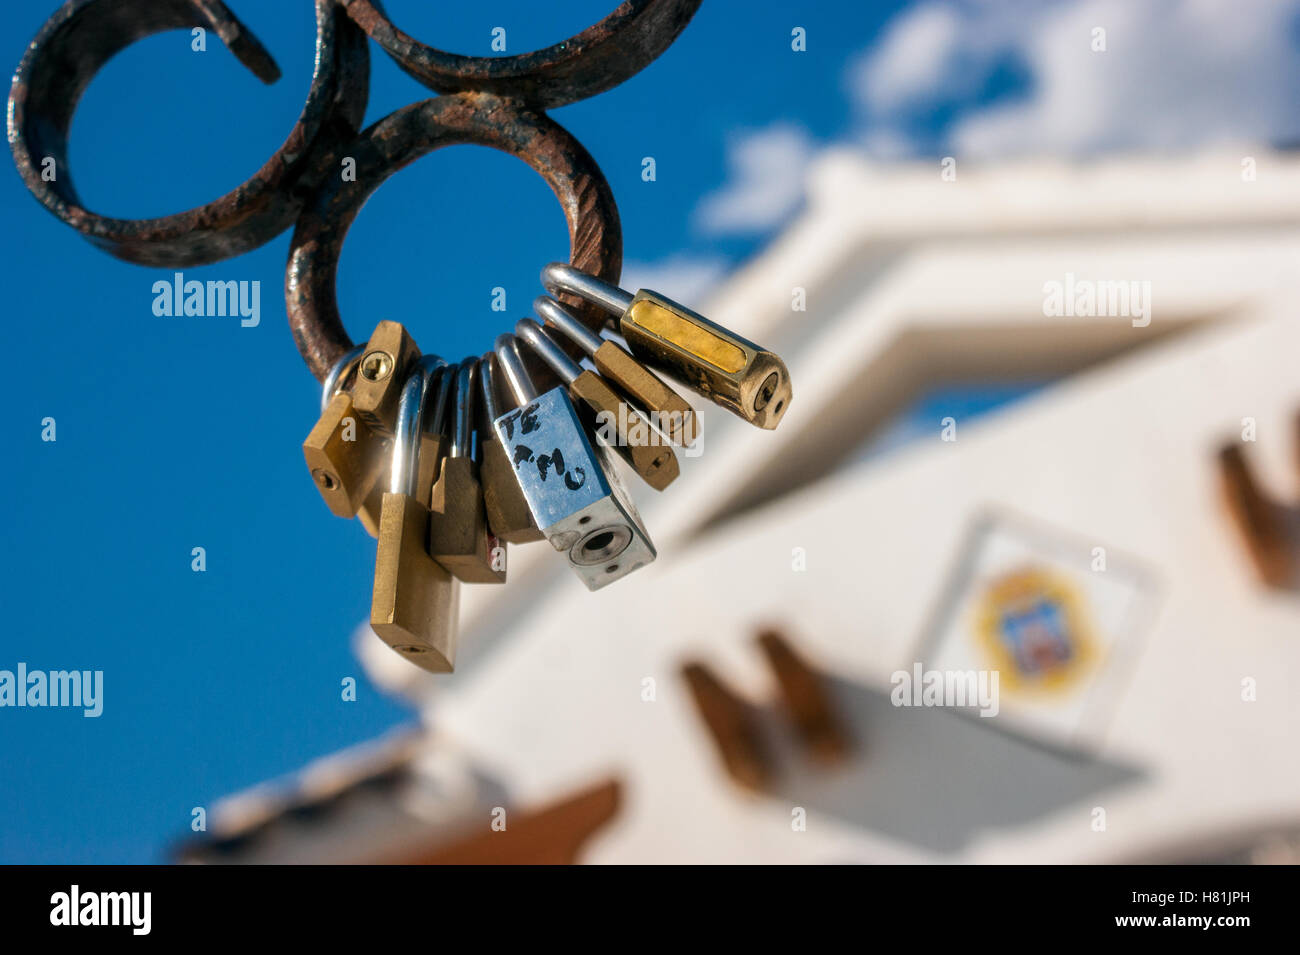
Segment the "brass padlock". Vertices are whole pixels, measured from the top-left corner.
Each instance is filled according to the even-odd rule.
[[[379,534],[382,500],[387,488],[387,479],[385,478],[377,482],[372,488],[366,499],[358,510],[357,517],[362,526],[371,537],[378,538]]]
[[[653,291],[642,289],[634,295],[563,263],[551,263],[542,270],[542,282],[551,293],[570,292],[619,316],[619,330],[634,355],[664,369],[707,398],[761,428],[775,429],[790,404],[792,391],[788,372],[780,357]]]
[[[429,355],[430,365],[436,369],[435,378],[430,385],[432,397],[430,407],[425,416],[426,421],[420,437],[421,444],[415,493],[418,500],[425,507],[429,506],[431,490],[443,451],[443,435],[436,423],[442,421],[449,398],[451,384],[446,373],[446,364],[440,357]],[[378,537],[385,482],[381,480],[376,482],[356,515],[371,537]],[[385,443],[392,439],[384,438]]]
[[[600,374],[612,383],[648,414],[651,423],[676,444],[691,445],[699,434],[698,419],[689,403],[618,344],[593,332],[551,296],[543,295],[534,299],[533,306],[548,327],[554,327],[586,355]]]
[[[400,323],[385,320],[378,323],[359,359],[351,390],[354,410],[371,429],[385,435],[391,434],[394,429],[393,422],[402,389],[414,361],[421,355],[413,339]]]
[[[443,363],[431,355],[417,360],[414,373],[410,375],[400,393],[394,428],[395,432],[389,487],[382,498],[370,623],[377,635],[410,661],[433,673],[451,672],[454,666],[460,584],[426,552],[430,514],[416,494],[425,410],[434,376]]]
[[[372,430],[355,412],[351,395],[347,390],[339,390],[360,359],[365,346],[359,346],[337,361],[325,381],[322,392],[322,415],[302,445],[304,456],[313,481],[332,513],[347,518],[355,516],[368,496],[387,470],[388,439]]]
[[[516,323],[516,333],[558,376],[573,398],[583,403],[595,419],[595,430],[598,435],[604,432],[611,439],[601,442],[621,456],[638,475],[656,490],[664,490],[680,473],[679,463],[671,446],[659,440],[658,434],[642,420],[637,430],[631,419],[641,417],[621,400],[601,377],[592,371],[584,369],[570,358],[557,343],[548,337],[536,322],[525,318]]]
[[[324,412],[335,395],[341,391],[346,390],[351,381],[360,358],[366,352],[366,344],[362,343],[352,348],[333,364],[322,384],[320,404],[320,411]]]
[[[494,353],[489,352],[479,361],[479,378],[482,414],[478,431],[478,453],[485,510],[489,526],[497,537],[509,543],[520,544],[543,540],[544,536],[536,524],[512,463],[493,429],[493,423],[506,410],[500,406],[497,388],[497,360]]]
[[[417,497],[424,506],[430,506],[432,489],[436,481],[449,444],[446,432],[446,423],[451,407],[455,385],[455,369],[438,358],[438,371],[435,385],[431,385],[432,391],[431,402],[426,411],[425,425],[422,430],[416,490]]]
[[[478,383],[475,372],[476,360],[466,359],[454,372],[448,371],[443,377],[455,380],[454,412],[450,417],[450,441],[431,492],[430,505],[431,516],[428,548],[430,555],[458,579],[467,583],[504,583],[506,578],[506,546],[491,532],[486,519],[478,468],[473,456],[472,402]]]

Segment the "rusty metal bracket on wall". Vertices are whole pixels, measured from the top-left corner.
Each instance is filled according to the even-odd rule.
[[[353,345],[338,314],[335,287],[338,258],[348,228],[367,198],[393,173],[438,147],[469,143],[493,147],[525,161],[545,179],[561,203],[570,233],[570,264],[617,285],[622,267],[622,230],[610,186],[588,151],[543,111],[606,91],[643,69],[677,39],[702,0],[627,0],[603,20],[562,43],[532,53],[495,58],[461,56],[423,45],[395,27],[377,0],[315,0],[317,27],[316,71],[302,113],[281,148],[245,184],[201,207],[161,218],[135,220],[106,217],[86,209],[78,197],[66,162],[68,130],[78,101],[94,75],[115,54],[137,40],[161,31],[198,26],[214,31],[243,65],[265,82],[275,82],[281,73],[266,49],[220,0],[68,0],[44,25],[20,62],[10,93],[8,135],[16,165],[30,191],[50,211],[102,249],[130,262],[165,267],[209,263],[251,251],[296,223],[286,274],[286,306],[294,339],[317,380]],[[401,108],[363,131],[360,127],[368,96],[368,36],[405,71],[440,96]],[[576,298],[567,301],[590,327],[599,328],[605,316]],[[356,158],[356,182],[330,175],[342,154]],[[49,159],[61,173],[51,182],[41,175]]]

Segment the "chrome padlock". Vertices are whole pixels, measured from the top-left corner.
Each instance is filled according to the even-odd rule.
[[[397,407],[389,488],[382,496],[370,621],[371,629],[390,646],[416,665],[435,673],[451,672],[454,666],[460,584],[426,552],[431,512],[419,496],[418,478],[426,405],[432,391],[432,380],[444,363],[432,355],[416,359],[415,369],[401,389]]]
[[[618,328],[634,355],[669,372],[702,395],[760,428],[774,429],[791,403],[792,391],[788,372],[780,357],[653,291],[642,289],[633,295],[564,263],[551,263],[542,270],[542,282],[551,293],[569,292],[618,315]]]
[[[494,430],[515,471],[536,524],[556,550],[566,555],[569,565],[590,590],[596,590],[655,560],[656,552],[605,450],[591,442],[564,387],[556,387],[538,395],[529,377],[515,337],[504,333],[495,341],[498,364],[519,406],[494,420]]]
[[[500,539],[509,543],[520,544],[543,540],[543,535],[537,527],[506,451],[496,437],[493,424],[503,414],[498,404],[496,355],[489,351],[479,361],[479,374],[482,420],[476,430],[478,438],[477,452],[486,513],[489,526]]]
[[[516,335],[560,378],[573,400],[582,402],[596,423],[612,439],[604,446],[611,447],[648,484],[656,490],[663,490],[680,474],[680,467],[671,445],[659,439],[658,433],[621,399],[599,375],[582,367],[568,356],[560,345],[549,337],[539,324],[525,317],[516,324]],[[639,427],[632,423],[632,418],[640,422]]]

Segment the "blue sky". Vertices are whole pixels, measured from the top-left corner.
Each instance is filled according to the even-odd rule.
[[[243,329],[235,319],[156,318],[151,285],[172,272],[126,264],[99,252],[38,206],[11,168],[0,186],[10,348],[4,552],[0,569],[6,614],[0,668],[104,670],[104,715],[87,720],[76,710],[0,708],[0,862],[149,862],[188,830],[191,810],[411,718],[364,683],[348,639],[368,611],[375,545],[358,524],[331,517],[311,485],[299,448],[317,413],[318,390],[289,337],[281,293],[289,233],[240,258],[186,271],[186,278],[260,281],[261,324]],[[821,149],[838,144],[887,159],[949,152],[991,159],[1016,150],[1079,154],[1121,148],[1179,149],[1215,138],[1292,138],[1297,66],[1293,4],[1261,4],[1269,15],[1216,21],[1207,6],[1092,1],[1072,4],[707,3],[672,49],[624,86],[553,113],[592,153],[610,180],[622,216],[628,279],[689,300],[762,245],[798,208],[803,175]],[[94,210],[124,216],[162,215],[204,203],[244,180],[277,148],[298,114],[309,83],[315,30],[309,1],[230,4],[278,59],[284,78],[264,88],[212,36],[206,53],[191,52],[188,33],[172,32],[137,43],[109,63],[87,91],[73,125],[70,165],[82,199]],[[339,303],[348,330],[359,340],[383,317],[404,321],[424,348],[453,358],[483,351],[506,320],[490,309],[492,288],[506,288],[510,322],[527,312],[541,265],[568,254],[564,220],[546,185],[520,162],[478,147],[435,152],[392,178],[370,201],[351,230],[340,264]],[[614,0],[446,4],[385,0],[392,19],[417,38],[450,50],[487,55],[493,26],[505,26],[511,53],[555,43],[606,14]],[[368,123],[428,94],[373,46]],[[0,52],[12,67],[55,3],[14,4],[4,22]],[[1072,60],[1079,30],[1098,18],[1112,24],[1113,66],[1097,71]],[[342,702],[339,681],[353,675],[361,684],[357,702]],[[790,50],[792,27],[807,29],[807,52]],[[192,547],[206,548],[207,572],[191,572]],[[57,442],[40,440],[44,417],[57,419]],[[644,156],[656,158],[657,181],[641,181]],[[1090,111],[1138,100],[1142,109]],[[1253,49],[1255,68],[1232,69]]]

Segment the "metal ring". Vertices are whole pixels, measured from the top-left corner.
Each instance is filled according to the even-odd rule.
[[[574,563],[584,566],[590,566],[600,564],[615,558],[625,551],[632,541],[632,532],[627,526],[613,525],[592,530],[570,549],[569,556]]]
[[[27,187],[45,207],[96,245],[121,259],[150,266],[187,266],[216,261],[246,252],[267,242],[294,222],[306,193],[332,168],[333,148],[354,136],[362,121],[368,94],[368,51],[364,34],[332,0],[316,0],[317,34],[315,72],[304,108],[284,144],[250,179],[226,195],[203,206],[166,217],[134,220],[101,216],[82,207],[67,166],[67,135],[77,103],[95,74],[111,57],[137,40],[165,30],[198,26],[214,31],[241,62],[267,84],[279,79],[280,70],[262,45],[220,0],[69,0],[44,25],[20,62],[10,93],[8,133],[15,162]],[[49,159],[54,161],[57,177],[49,182],[42,174]]]
[[[422,44],[396,27],[376,0],[339,0],[350,16],[407,74],[437,93],[477,91],[520,100],[536,108],[552,109],[602,92],[633,76],[659,56],[679,35],[698,8],[702,0],[628,0],[601,21],[561,43],[530,53],[499,57],[474,57],[450,53]]]
[[[321,381],[337,359],[353,346],[339,315],[336,292],[337,265],[346,233],[365,201],[391,175],[427,153],[448,145],[473,144],[495,148],[526,161],[548,183],[564,210],[570,237],[570,262],[580,270],[617,284],[622,264],[622,234],[617,208],[609,185],[591,156],[570,133],[545,114],[487,93],[464,93],[430,99],[399,109],[364,131],[347,149],[356,162],[357,180],[345,183],[340,175],[327,178],[309,199],[295,227],[286,274],[286,305],[294,340],[313,374]],[[603,325],[608,316],[583,302],[579,317],[594,327]]]

